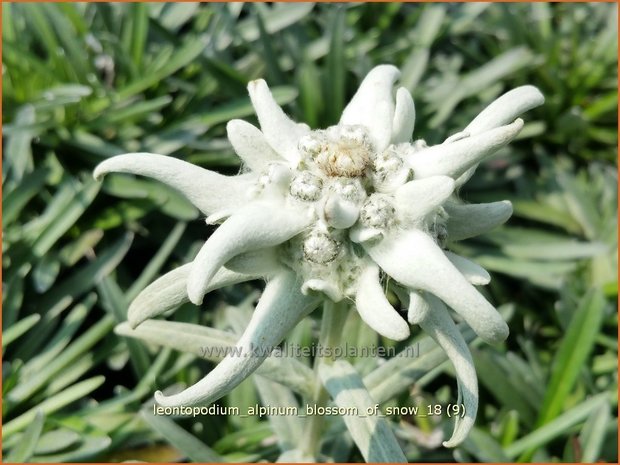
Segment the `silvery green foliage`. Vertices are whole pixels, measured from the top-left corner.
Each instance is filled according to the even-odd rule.
[[[482,339],[492,344],[505,340],[509,329],[497,311],[473,286],[488,284],[490,275],[478,265],[447,250],[449,243],[481,234],[505,222],[513,212],[509,201],[463,206],[454,191],[471,177],[478,164],[515,138],[524,124],[518,115],[543,103],[543,95],[532,85],[511,90],[492,103],[465,128],[439,145],[429,146],[421,139],[412,141],[416,109],[410,93],[405,88],[393,89],[400,72],[390,64],[372,68],[335,126],[319,130],[292,121],[275,102],[264,80],[250,81],[248,89],[261,129],[239,119],[228,122],[228,139],[246,166],[242,175],[227,177],[168,156],[145,153],[132,153],[112,157],[95,168],[96,179],[112,171],[150,176],[179,190],[207,216],[207,224],[221,223],[191,263],[169,272],[145,289],[131,304],[127,317],[132,328],[189,300],[200,306],[206,293],[220,287],[262,277],[268,282],[249,324],[237,344],[248,356],[227,357],[200,381],[177,395],[154,394],[158,403],[165,406],[207,404],[222,397],[255,371],[286,334],[325,299],[354,301],[359,314],[368,325],[385,337],[404,341],[410,334],[409,324],[417,324],[445,350],[457,373],[459,402],[465,404],[466,416],[457,420],[452,437],[443,445],[451,447],[461,443],[473,425],[478,403],[477,379],[469,349],[447,310],[448,306],[458,313]],[[401,300],[409,306],[406,322],[385,298],[382,281],[388,277],[394,281]]]

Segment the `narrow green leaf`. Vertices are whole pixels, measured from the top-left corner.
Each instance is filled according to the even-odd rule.
[[[105,382],[105,376],[97,376],[76,384],[56,395],[43,401],[34,408],[27,411],[16,418],[4,424],[2,428],[2,433],[3,437],[9,436],[27,427],[34,419],[38,411],[48,415],[57,411],[69,404],[77,400],[82,400]]]
[[[273,7],[268,9],[263,16],[266,31],[271,35],[298,22],[310,13],[314,7],[314,3],[308,2],[300,2],[302,3],[283,4],[275,3]],[[248,18],[241,21],[236,25],[236,30],[246,42],[252,42],[258,39],[260,35],[256,22],[252,19]],[[230,39],[227,41],[221,41],[217,44],[219,49],[225,49],[230,43]]]
[[[97,456],[110,447],[112,443],[111,437],[99,435],[86,436],[78,448],[65,451],[56,454],[36,456],[36,460],[42,463],[65,463],[76,462],[78,463],[91,462],[93,458]]]
[[[3,331],[2,336],[2,345],[3,349],[29,330],[40,320],[41,316],[38,314],[34,314],[27,317],[12,325]]]
[[[597,290],[590,290],[582,299],[572,319],[553,361],[551,377],[548,386],[542,408],[539,414],[539,425],[543,425],[554,419],[562,410],[566,401],[574,386],[594,346],[596,336],[599,331],[603,319],[605,304],[604,296]]]
[[[303,120],[311,127],[318,127],[319,121],[319,115],[322,111],[324,107],[323,102],[320,83],[320,75],[316,66],[312,61],[308,60],[299,66],[297,74],[297,79],[299,91],[299,103],[301,107],[303,115]]]
[[[286,387],[279,383],[274,382],[260,375],[255,375],[253,379],[261,399],[262,405],[266,405],[277,408],[280,407],[285,408],[294,407],[299,409],[299,404],[292,391]],[[270,415],[268,419],[277,437],[281,450],[287,450],[292,449],[302,442],[302,438],[303,432],[301,419],[297,416],[291,415]]]
[[[127,291],[125,296],[129,303],[153,280],[180,240],[186,228],[187,224],[179,221],[165,239],[161,246],[145,267],[140,275]]]
[[[346,409],[352,408],[357,410],[358,414],[347,414],[342,417],[362,455],[367,462],[408,463],[402,451],[387,420],[377,415],[370,415],[366,412],[377,404],[366,388],[360,376],[347,361],[338,360],[332,364],[319,364],[319,375],[325,387],[338,407]]]
[[[63,320],[61,327],[44,347],[39,354],[34,357],[29,359],[24,366],[22,374],[24,378],[30,377],[37,373],[41,370],[57,357],[69,344],[73,337],[84,322],[87,316],[97,299],[96,294],[92,293],[88,295],[70,311]]]
[[[473,428],[461,447],[474,456],[480,463],[507,463],[510,461],[504,452],[501,445],[489,434],[478,428]]]
[[[339,6],[332,10],[330,30],[330,46],[327,58],[327,65],[326,74],[324,75],[325,93],[327,104],[328,119],[333,124],[337,123],[344,108],[345,90],[346,81],[345,80],[346,74],[344,50],[345,16],[344,6]]]
[[[132,28],[131,35],[131,53],[132,61],[139,70],[141,68],[145,45],[148,33],[148,12],[149,4],[145,3],[132,3],[131,6]]]
[[[479,379],[481,384],[492,393],[502,406],[518,411],[525,424],[532,425],[535,421],[535,416],[536,412],[533,405],[527,389],[522,389],[523,384],[518,384],[518,380],[511,379],[510,373],[506,368],[497,362],[500,356],[482,351],[476,351],[474,354],[475,364]]]
[[[60,271],[61,264],[59,259],[54,254],[49,254],[42,257],[33,270],[32,275],[33,282],[35,289],[38,293],[43,293],[50,289],[54,283]]]
[[[209,110],[202,114],[199,112],[188,120],[190,124],[195,121],[205,126],[210,127],[220,123],[228,121],[231,119],[246,117],[255,113],[248,97],[245,97]],[[270,89],[277,103],[282,106],[295,100],[299,92],[294,87],[280,86]]]
[[[530,258],[542,260],[571,260],[584,258],[588,258],[602,254],[609,253],[608,246],[600,242],[581,242],[573,240],[566,240],[552,244],[535,244],[537,243],[508,245],[502,248],[507,254],[519,258]]]
[[[117,323],[126,321],[128,304],[127,300],[122,291],[114,279],[108,276],[104,278],[101,282],[96,285],[101,298],[101,304],[115,319]],[[128,347],[133,368],[138,378],[141,378],[149,369],[151,362],[148,352],[144,346],[132,340],[126,341]]]
[[[202,36],[198,37],[189,37],[182,46],[176,49],[174,55],[162,67],[144,75],[127,86],[119,90],[116,98],[119,100],[124,100],[137,94],[156,84],[194,61],[203,51],[208,41],[207,37]]]
[[[611,417],[609,403],[605,403],[591,413],[582,430],[580,436],[580,442],[582,446],[582,454],[580,460],[583,463],[594,463],[601,459],[600,455],[607,431],[607,427]]]
[[[77,297],[93,288],[102,278],[116,268],[128,250],[133,239],[133,234],[127,234],[117,242],[102,252],[100,256],[88,264],[79,268],[59,284],[54,287],[40,298],[37,303],[37,308],[43,316],[41,320],[28,334],[28,344],[21,345],[16,351],[15,358],[31,359],[42,344],[46,342],[50,334],[56,326],[55,320],[60,313],[70,305]]]
[[[181,3],[169,3],[165,4],[159,16],[160,21],[162,26],[172,32],[176,32],[180,28],[188,21],[195,16],[200,5],[200,2],[183,2]]]
[[[56,453],[75,445],[80,441],[80,435],[74,431],[64,428],[62,428],[53,430],[42,435],[36,446],[34,453],[37,455],[42,455]]]
[[[18,318],[20,309],[23,302],[24,292],[24,278],[18,273],[16,273],[10,277],[5,289],[3,289],[2,314],[2,323],[3,329],[11,327]]]
[[[378,403],[382,403],[392,398],[398,394],[410,388],[413,383],[421,384],[421,379],[432,371],[447,361],[447,354],[429,337],[424,337],[413,342],[394,357],[364,377],[364,383],[368,388],[372,396]],[[466,342],[471,343],[476,337],[475,332],[461,324],[460,329]],[[434,371],[433,376],[437,376],[438,372]]]
[[[195,462],[210,463],[223,463],[225,460],[213,450],[194,436],[179,426],[171,419],[163,416],[155,415],[151,409],[143,409],[140,416],[169,443],[180,450],[191,460]]]
[[[233,334],[207,327],[198,326],[193,324],[156,320],[147,320],[132,330],[127,323],[122,323],[115,328],[115,332],[119,335],[141,339],[148,342],[177,350],[183,352],[189,352],[201,358],[218,362],[225,356],[227,348],[234,347],[237,338]],[[312,392],[312,372],[309,368],[293,358],[287,357],[268,357],[256,372],[284,385],[305,396],[310,396]]]
[[[532,219],[561,227],[572,233],[579,233],[581,228],[578,222],[574,220],[568,212],[561,211],[545,203],[542,199],[538,201],[532,201],[516,199],[512,201],[515,216]]]
[[[14,403],[19,403],[24,401],[31,397],[36,391],[40,389],[62,370],[68,366],[81,356],[86,353],[99,341],[109,334],[114,326],[114,321],[108,317],[101,320],[91,327],[44,367],[29,378],[18,384],[6,397],[7,400]]]
[[[38,410],[36,413],[32,422],[28,427],[22,436],[18,445],[12,449],[6,459],[8,463],[25,463],[30,461],[35,450],[36,445],[42,432],[45,416],[42,411]]]
[[[265,25],[261,13],[261,8],[256,7],[256,4],[252,4],[255,6],[255,14],[256,22],[259,32],[259,36],[263,51],[263,58],[265,62],[267,70],[267,77],[268,81],[277,84],[284,82],[284,77],[279,65],[279,61],[273,46],[273,38],[266,32]]]
[[[401,85],[413,93],[417,86],[427,67],[430,54],[430,48],[438,34],[445,17],[445,7],[442,5],[430,5],[425,5],[424,10],[416,25],[415,34],[415,45],[402,66],[401,81]]]
[[[134,101],[125,101],[123,107],[111,109],[97,122],[97,127],[105,128],[110,125],[120,125],[146,118],[170,104],[173,100],[171,96],[167,95],[150,100],[136,102]]]
[[[92,202],[96,196],[100,188],[100,183],[92,179],[82,185],[75,197],[66,208],[60,216],[56,217],[46,229],[40,235],[32,247],[33,254],[38,257],[43,257],[66,231],[75,224],[78,219],[84,212]]]
[[[555,438],[566,434],[571,430],[573,426],[585,420],[594,411],[598,410],[607,400],[607,394],[599,394],[586,400],[565,412],[551,421],[519,439],[503,450],[507,456],[513,459],[526,451],[534,449],[543,445]]]
[[[35,111],[33,106],[29,105],[24,105],[17,113],[15,120],[15,125],[20,126],[25,126],[26,128],[14,131],[12,135],[8,137],[5,149],[3,152],[3,158],[6,166],[3,166],[3,173],[9,169],[12,177],[15,182],[19,183],[27,172],[32,170],[33,164],[31,147],[31,143],[36,133],[26,127],[35,123]]]
[[[24,177],[14,190],[10,192],[3,192],[2,213],[2,225],[4,232],[10,226],[12,222],[16,220],[22,210],[35,195],[40,192],[45,183],[49,173],[47,167],[41,167]]]

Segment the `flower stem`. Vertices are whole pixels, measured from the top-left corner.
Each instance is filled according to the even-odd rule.
[[[342,330],[348,314],[347,304],[343,301],[335,303],[330,300],[325,300],[323,307],[323,312],[319,340],[319,350],[314,362],[315,382],[314,396],[310,401],[318,407],[326,406],[330,398],[328,393],[323,386],[318,376],[318,368],[320,364],[332,364],[334,360],[333,355],[334,349],[340,342],[342,334]],[[313,415],[308,417],[304,434],[304,438],[300,448],[303,454],[312,457],[317,458],[320,451],[321,435],[325,418],[321,415]]]

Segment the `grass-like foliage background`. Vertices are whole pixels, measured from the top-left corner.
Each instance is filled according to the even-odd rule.
[[[506,90],[528,83],[540,87],[547,104],[525,115],[526,126],[518,140],[481,167],[459,195],[468,202],[510,199],[516,212],[507,225],[476,240],[466,241],[456,250],[490,270],[494,279],[485,291],[509,321],[511,336],[499,347],[471,342],[482,393],[476,427],[466,442],[454,451],[442,448],[440,430],[449,431],[453,420],[446,417],[394,417],[390,421],[410,461],[617,461],[617,7],[612,4],[172,4],[3,4],[3,319],[3,455],[5,461],[153,460],[230,461],[276,460],[287,419],[223,416],[172,419],[152,416],[152,391],[178,383],[192,384],[214,365],[182,350],[182,334],[165,334],[169,348],[115,335],[113,328],[125,319],[128,302],[158,275],[191,260],[209,232],[193,206],[175,191],[148,179],[112,174],[100,184],[91,179],[94,165],[112,155],[136,150],[171,155],[230,175],[239,171],[239,162],[225,137],[225,122],[234,117],[256,122],[246,91],[247,81],[263,76],[292,118],[320,128],[335,123],[364,74],[375,64],[391,63],[403,69],[402,82],[413,94],[418,114],[414,136],[435,144],[464,127],[485,105]],[[385,405],[447,404],[455,395],[456,384],[449,364],[421,356],[417,370],[390,373]],[[168,319],[203,324],[234,332],[245,325],[261,282],[214,291],[200,309],[186,304]],[[336,418],[323,446],[324,460],[356,461],[362,458]],[[346,324],[344,339],[350,345],[391,344],[379,339],[353,312]],[[251,377],[222,401],[242,409],[263,400]],[[288,343],[310,345],[319,328],[315,314],[289,335]],[[350,360],[362,374],[374,368],[372,359]]]

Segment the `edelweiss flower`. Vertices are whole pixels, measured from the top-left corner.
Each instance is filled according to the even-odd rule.
[[[222,223],[203,246],[192,263],[177,268],[151,284],[135,299],[128,311],[129,323],[134,327],[189,300],[198,306],[206,293],[219,287],[262,277],[268,282],[249,324],[237,345],[250,356],[228,356],[199,382],[176,395],[154,394],[158,403],[165,406],[207,404],[225,395],[252,373],[286,334],[324,299],[353,301],[362,319],[381,335],[400,341],[410,336],[409,324],[419,324],[447,353],[457,373],[459,401],[465,404],[467,415],[456,423],[452,438],[444,444],[451,447],[462,441],[474,423],[478,394],[477,380],[470,352],[446,307],[454,309],[485,342],[496,343],[508,337],[508,327],[492,305],[473,286],[488,284],[490,276],[482,267],[449,251],[449,243],[481,234],[506,221],[513,211],[510,202],[464,205],[453,195],[456,188],[467,181],[480,162],[515,138],[524,124],[518,115],[543,103],[541,92],[531,86],[520,87],[498,98],[464,129],[441,144],[428,147],[423,140],[411,141],[415,117],[414,101],[407,89],[392,90],[400,71],[388,64],[371,69],[336,125],[319,131],[291,121],[276,103],[263,79],[249,82],[249,92],[261,129],[239,119],[228,122],[227,131],[231,144],[244,163],[244,173],[230,178],[168,156],[145,153],[123,154],[104,161],[94,170],[97,179],[112,171],[150,176],[179,190],[207,216],[207,224]],[[399,296],[408,306],[408,322],[387,301],[381,281],[390,277]]]

